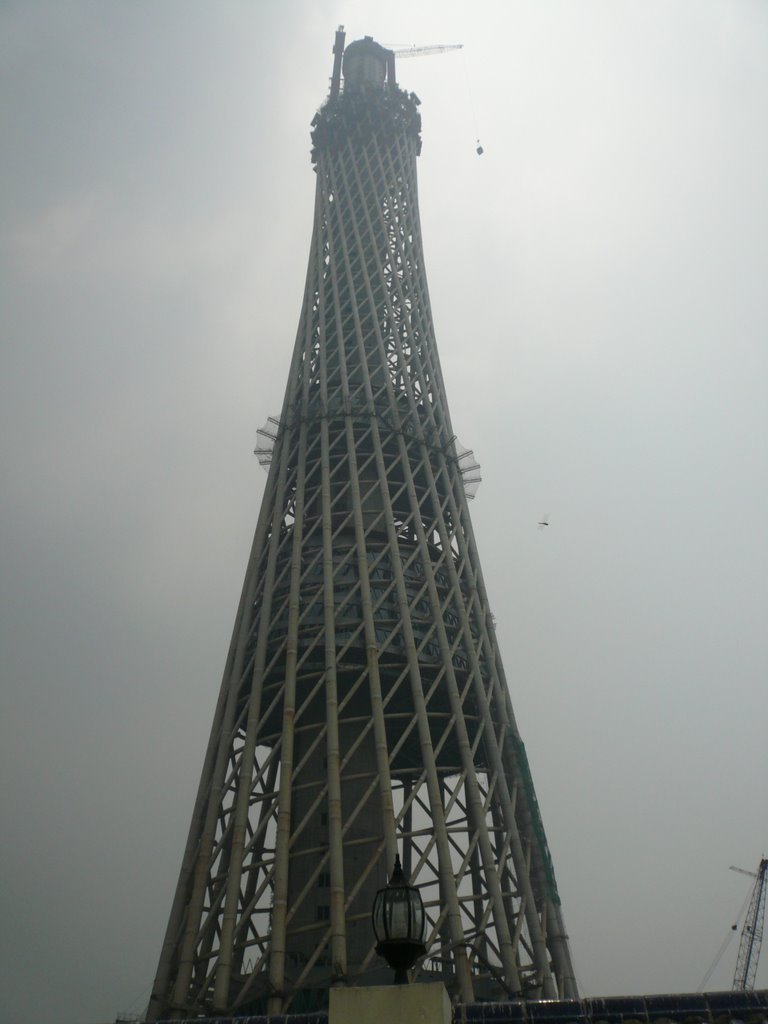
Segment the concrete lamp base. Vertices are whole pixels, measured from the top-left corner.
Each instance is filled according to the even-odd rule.
[[[398,1024],[451,1024],[451,1005],[445,986],[440,983],[358,987],[352,988],[338,987],[330,989],[329,1024],[381,1024],[386,1021]]]

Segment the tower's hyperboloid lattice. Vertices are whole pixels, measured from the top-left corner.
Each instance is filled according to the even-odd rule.
[[[553,870],[523,746],[513,716],[470,521],[461,460],[451,426],[432,325],[417,205],[416,158],[420,148],[419,100],[394,83],[394,55],[368,38],[345,46],[338,33],[330,97],[313,121],[313,159],[317,174],[314,226],[303,306],[264,494],[177,888],[150,1005],[148,1018],[308,1009],[322,1004],[331,985],[381,983],[391,976],[375,952],[370,913],[375,893],[388,879],[397,853],[426,905],[428,953],[415,972],[419,978],[442,979],[459,1002],[514,996],[574,996],[576,988]]]

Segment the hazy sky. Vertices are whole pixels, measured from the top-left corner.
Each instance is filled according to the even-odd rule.
[[[399,80],[422,98],[421,207],[430,290],[453,423],[484,466],[473,518],[518,720],[526,743],[553,856],[580,985],[586,994],[696,990],[750,889],[730,863],[753,869],[768,846],[766,795],[768,552],[768,6],[764,0],[570,0],[330,2],[14,2],[0,4],[0,304],[1,740],[2,816],[0,989],[6,1021],[93,1024],[145,1005],[162,941],[265,476],[252,452],[258,427],[280,408],[301,301],[314,202],[308,123],[326,95],[335,27],[392,44],[464,42],[464,51],[399,62]],[[708,987],[729,989],[736,956],[736,936]],[[757,982],[768,987],[768,949]]]

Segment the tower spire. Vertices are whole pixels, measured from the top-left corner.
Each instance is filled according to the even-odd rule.
[[[460,1002],[516,995],[574,996],[576,989],[552,866],[523,746],[512,712],[469,516],[465,486],[436,347],[423,258],[416,180],[421,125],[416,99],[395,85],[388,52],[368,37],[346,46],[340,70],[337,33],[330,98],[313,121],[312,157],[317,173],[314,224],[303,304],[281,414],[272,421],[269,473],[148,1018],[298,1011],[322,1005],[332,984],[373,984],[387,979],[387,969],[375,956],[370,909],[397,856],[425,902],[428,953],[419,977],[443,979]]]

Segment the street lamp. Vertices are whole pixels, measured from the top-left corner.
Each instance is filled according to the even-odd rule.
[[[404,984],[408,982],[407,971],[426,950],[424,943],[426,921],[422,899],[419,890],[409,884],[402,871],[399,855],[396,855],[394,869],[388,884],[377,892],[372,911],[373,928],[377,942],[376,951],[395,971],[394,984]]]

